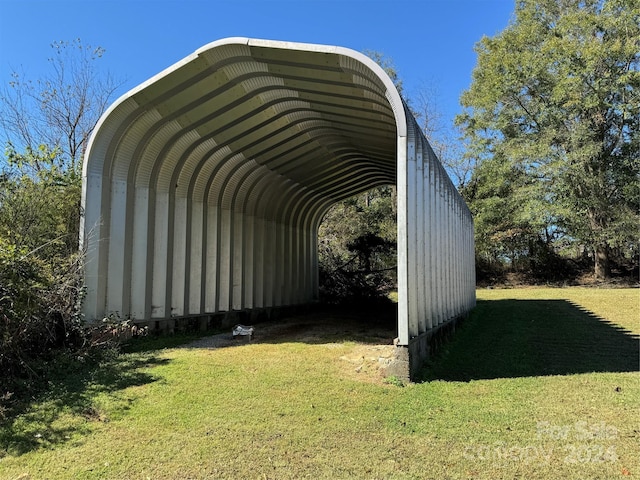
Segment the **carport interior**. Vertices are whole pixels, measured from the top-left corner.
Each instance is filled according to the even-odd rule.
[[[113,312],[142,321],[305,304],[317,301],[317,229],[324,214],[332,204],[378,185],[396,183],[398,140],[404,123],[404,107],[397,92],[380,67],[361,54],[342,48],[245,39],[227,39],[207,45],[120,98],[99,121],[85,159],[83,200],[86,214],[82,242],[87,251],[85,316],[94,320]]]

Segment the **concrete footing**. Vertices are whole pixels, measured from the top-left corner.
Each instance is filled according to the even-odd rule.
[[[410,339],[409,345],[396,345],[394,357],[385,370],[385,377],[394,376],[405,382],[418,380],[418,375],[427,361],[435,355],[439,350],[452,336],[455,332],[456,328],[467,316],[462,316],[454,318],[419,335]]]

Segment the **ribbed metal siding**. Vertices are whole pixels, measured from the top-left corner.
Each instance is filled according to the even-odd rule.
[[[82,242],[88,250],[86,316],[91,320],[114,311],[140,319],[165,318],[230,310],[306,303],[317,299],[317,229],[326,210],[334,203],[379,185],[397,183],[398,211],[399,344],[467,311],[474,305],[473,250],[473,224],[471,216],[386,74],[368,58],[344,48],[243,39],[227,39],[206,46],[122,97],[103,117],[95,131],[85,159],[83,200],[86,214]]]

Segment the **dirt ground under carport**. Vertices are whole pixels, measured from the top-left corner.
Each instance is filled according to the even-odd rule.
[[[397,310],[395,305],[385,305],[379,308],[359,308],[353,307],[345,308],[331,307],[319,308],[309,312],[253,325],[255,331],[253,337],[243,336],[233,337],[231,328],[226,332],[200,338],[188,344],[185,348],[226,348],[248,344],[298,342],[316,344],[342,344],[349,343],[350,347],[346,353],[341,349],[339,359],[348,373],[353,374],[365,381],[382,382],[386,376],[385,369],[393,360],[395,347],[393,342],[397,335]]]

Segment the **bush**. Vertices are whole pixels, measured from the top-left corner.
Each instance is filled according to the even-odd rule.
[[[342,263],[342,258],[328,251],[321,259],[319,267],[320,298],[323,303],[336,304],[366,304],[386,302],[391,291],[396,289],[396,266],[392,263],[395,258],[395,243],[384,239],[372,233],[366,233],[347,242],[346,247],[351,257],[347,262]]]
[[[395,290],[397,282],[396,267],[396,204],[395,189],[385,185],[338,203],[331,208],[325,217],[319,231],[319,266],[320,298],[324,303],[335,304],[368,304],[388,301],[388,292]]]
[[[367,273],[360,271],[352,271],[340,269],[331,271],[327,270],[325,265],[321,265],[319,274],[320,284],[320,301],[329,304],[360,304],[383,303],[387,303],[389,293],[395,288],[395,284],[389,280],[388,276],[380,272],[372,273]]]
[[[87,348],[87,338],[80,312],[80,303],[83,298],[81,256],[77,249],[80,208],[80,178],[74,171],[63,171],[56,167],[58,151],[42,147],[36,150],[28,148],[25,154],[17,154],[10,144],[6,152],[5,168],[0,172],[0,386],[0,414],[9,398],[14,399],[30,391],[45,378],[49,364],[61,353],[77,352]]]
[[[53,350],[63,347],[79,346],[82,342],[82,320],[77,310],[78,288],[80,277],[80,271],[76,261],[70,261],[65,269],[60,267],[54,272],[51,267],[24,248],[18,247],[0,237],[0,371],[6,379],[37,375],[36,359],[41,360],[49,358]]]
[[[77,254],[63,259],[58,258],[48,263],[38,258],[33,251],[17,247],[0,236],[0,421],[19,403],[41,391],[48,388],[47,381],[50,369],[62,364],[69,368],[87,363],[93,364],[117,354],[120,342],[135,336],[146,335],[146,329],[140,329],[129,319],[122,319],[115,315],[110,316],[97,325],[85,326],[80,310],[83,293],[81,256]]]

